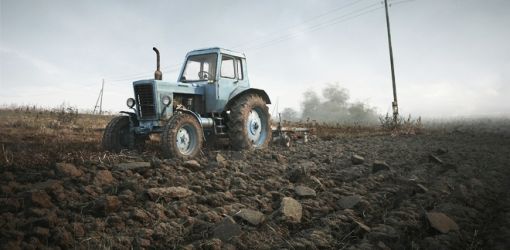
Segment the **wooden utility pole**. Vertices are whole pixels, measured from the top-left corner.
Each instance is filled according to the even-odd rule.
[[[389,20],[388,7],[387,0],[384,0],[385,8],[386,19],[387,29],[388,38],[389,50],[390,57],[391,71],[392,76],[393,96],[393,100],[392,104],[393,114],[394,123],[396,124],[398,117],[398,104],[397,99],[396,84],[395,80],[394,63],[392,45],[391,38],[390,25]]]
[[[100,99],[99,114],[102,115],[102,104],[103,100],[104,86],[104,77],[102,80],[102,85]]]
[[[98,100],[97,98],[95,106],[94,108],[93,113],[94,115],[96,111],[99,107],[99,113],[101,116],[102,112],[102,102],[103,98],[104,84],[104,78],[102,81],[102,85],[101,89],[99,93]]]

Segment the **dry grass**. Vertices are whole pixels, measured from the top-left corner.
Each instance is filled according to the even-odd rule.
[[[80,114],[71,108],[63,108],[48,110],[25,107],[16,107],[18,108],[0,109],[0,166],[37,166],[50,164],[63,159],[72,154],[79,154],[83,156],[86,152],[100,152],[99,143],[102,135],[102,131],[112,116],[103,116],[87,114]]]
[[[395,136],[398,135],[413,135],[421,133],[423,131],[424,127],[420,118],[412,119],[410,115],[406,118],[400,116],[395,123],[393,117],[386,114],[386,116],[380,116],[380,124],[368,123],[331,123],[311,121],[312,122],[292,122],[284,121],[282,126],[291,126],[309,128],[313,134],[322,139],[330,140],[336,138],[354,135],[373,135],[390,134]]]
[[[392,115],[391,117],[387,112],[386,115],[379,117],[381,128],[382,129],[390,132],[394,135],[402,134],[405,135],[414,135],[423,132],[423,126],[422,122],[421,117],[414,119],[409,114],[407,118],[399,115],[395,121]]]

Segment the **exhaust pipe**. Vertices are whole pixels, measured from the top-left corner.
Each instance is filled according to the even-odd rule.
[[[160,70],[160,55],[159,50],[155,47],[153,47],[153,49],[156,53],[157,57],[157,68],[154,74],[155,81],[156,80],[162,80],[162,72]]]

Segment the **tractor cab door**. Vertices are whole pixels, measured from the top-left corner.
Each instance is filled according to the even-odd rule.
[[[220,73],[218,82],[217,97],[217,105],[216,103],[217,110],[223,110],[223,108],[226,104],[231,94],[236,88],[241,87],[247,87],[247,82],[244,76],[245,75],[244,60],[245,59],[223,54],[222,53],[220,63]]]

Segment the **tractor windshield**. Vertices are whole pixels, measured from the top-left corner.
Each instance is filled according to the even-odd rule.
[[[183,82],[188,82],[210,80],[214,80],[215,78],[217,59],[217,53],[208,54],[189,56],[185,66],[184,71],[180,80]]]

